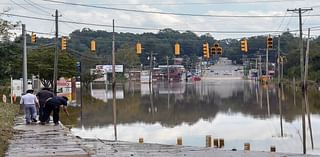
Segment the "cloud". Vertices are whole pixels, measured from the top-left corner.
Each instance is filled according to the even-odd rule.
[[[297,15],[290,12],[286,13],[286,9],[291,8],[296,8],[300,6],[315,6],[320,4],[317,0],[297,0],[293,2],[287,1],[260,2],[252,1],[254,3],[249,3],[250,0],[242,1],[238,0],[230,1],[221,1],[221,4],[215,4],[210,1],[202,1],[199,3],[206,2],[209,4],[207,5],[151,5],[150,3],[161,3],[159,2],[153,2],[142,0],[120,0],[116,2],[118,5],[100,5],[108,3],[99,1],[92,1],[88,2],[83,0],[79,2],[69,1],[67,2],[90,4],[94,4],[102,6],[149,11],[185,13],[196,14],[225,15],[250,15],[254,16],[261,15],[284,15],[289,16],[284,18],[224,18],[212,17],[190,16],[184,16],[157,14],[153,14],[102,9],[57,4],[53,5],[52,3],[46,2],[39,0],[31,0],[44,9],[53,14],[56,7],[63,16],[58,19],[70,20],[80,22],[112,25],[112,19],[115,19],[115,25],[121,26],[155,28],[163,29],[166,28],[172,28],[176,30],[209,31],[216,39],[231,38],[240,38],[246,36],[258,35],[251,33],[217,33],[213,31],[262,31],[294,29],[298,29],[298,17],[288,17],[292,15]],[[3,0],[7,5],[0,5],[1,10],[7,7],[13,8],[10,13],[32,16],[51,18],[54,19],[51,15],[45,16],[39,13],[34,7],[26,5],[28,10],[13,4],[10,0]],[[52,22],[13,17],[8,19],[15,21],[20,20],[25,23],[30,30],[35,30],[43,32],[52,32]],[[80,29],[87,27],[94,29],[112,31],[111,27],[96,27],[90,26],[59,23],[60,33],[68,34],[75,29]],[[320,19],[317,17],[303,17],[305,27],[320,25]],[[150,30],[142,30],[124,29],[116,28],[116,31],[137,33],[150,32]],[[163,1],[162,3],[183,3],[177,0],[175,1]],[[311,14],[315,14],[319,13],[319,8],[314,8]],[[16,3],[25,4],[23,0],[14,0]],[[198,36],[206,32],[197,32]],[[129,5],[138,3],[142,5]],[[157,29],[151,32],[157,32]],[[308,13],[303,14],[308,16]],[[185,1],[190,3],[192,1]]]

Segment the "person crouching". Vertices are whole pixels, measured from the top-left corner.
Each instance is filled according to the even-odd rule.
[[[59,123],[59,112],[61,107],[65,113],[69,116],[68,109],[67,111],[67,106],[68,98],[64,96],[55,96],[51,98],[48,98],[45,104],[44,109],[44,114],[41,120],[40,120],[42,125],[44,125],[47,120],[48,120],[51,113],[52,111],[53,113],[53,121],[55,125],[58,125]]]

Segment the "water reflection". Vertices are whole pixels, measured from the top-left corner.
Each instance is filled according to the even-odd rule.
[[[134,82],[127,83],[122,86],[117,86],[117,92],[123,93],[123,98],[116,99],[116,108],[112,106],[112,101],[105,101],[98,94],[88,95],[84,97],[82,124],[72,130],[77,136],[106,139],[113,139],[115,134],[114,130],[116,127],[119,140],[123,140],[136,142],[139,137],[144,137],[145,142],[161,143],[166,144],[175,144],[176,137],[181,136],[185,145],[204,146],[205,136],[210,134],[214,137],[220,137],[225,139],[225,145],[226,149],[236,148],[240,150],[243,149],[243,143],[250,142],[253,150],[261,150],[265,151],[269,150],[270,145],[276,145],[277,151],[288,152],[293,152],[302,153],[301,105],[293,105],[297,102],[302,101],[302,97],[293,93],[292,87],[281,86],[281,89],[274,85],[262,86],[255,82],[239,80],[234,81],[194,82],[181,82],[175,83],[159,82],[151,86]],[[308,118],[313,120],[307,125],[314,130],[320,130],[320,107],[316,100],[319,93],[313,92],[307,108]],[[312,141],[320,141],[320,136],[318,132],[314,133]],[[319,149],[316,149],[307,153],[319,153]],[[114,116],[116,113],[116,126],[114,126]],[[309,151],[311,148],[308,141],[307,148]],[[313,134],[310,130],[309,135]]]

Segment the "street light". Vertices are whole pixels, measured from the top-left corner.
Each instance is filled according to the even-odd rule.
[[[150,56],[147,57],[147,60],[151,61],[150,62],[149,79],[149,84],[153,83],[152,82],[152,73],[153,65],[153,61],[157,60],[155,59],[157,58],[153,57],[153,53],[151,50]]]

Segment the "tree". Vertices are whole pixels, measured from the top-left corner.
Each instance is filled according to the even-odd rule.
[[[124,68],[132,68],[137,66],[138,64],[139,66],[139,59],[137,55],[136,55],[133,47],[131,47],[127,44],[128,45],[125,45],[121,48],[117,50],[116,55],[116,63],[119,64],[123,64],[124,66]]]
[[[5,41],[9,41],[9,40],[11,33],[8,31],[13,28],[13,25],[8,21],[1,19],[0,20],[0,40],[1,42]]]
[[[21,71],[22,60],[21,49],[17,44],[13,43],[0,43],[0,75],[0,80],[5,80],[10,78],[11,75],[13,78],[17,78],[21,77]]]
[[[35,75],[39,75],[39,78],[42,84],[46,87],[52,87],[53,83],[53,76],[54,54],[54,48],[49,48],[41,47],[32,51],[28,54],[28,72],[31,74]],[[60,52],[58,56],[59,56],[58,65],[58,77],[65,77],[69,78],[73,77],[77,73],[76,64],[76,60],[69,54],[65,52]]]

